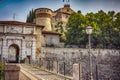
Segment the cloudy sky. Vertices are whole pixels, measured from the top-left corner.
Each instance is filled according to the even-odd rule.
[[[32,8],[34,9],[43,7],[45,8],[49,8],[53,10],[57,10],[58,8],[63,7],[65,3],[64,4],[63,0],[0,0],[0,20],[13,20],[13,14],[16,14],[16,18],[14,18],[18,21],[26,21],[26,17],[29,12]],[[102,9],[103,10],[106,12],[113,10],[116,12],[120,12],[120,0],[70,0],[69,4],[70,4],[72,9],[76,11],[81,10],[82,13],[85,14],[90,12],[94,12],[95,13]]]

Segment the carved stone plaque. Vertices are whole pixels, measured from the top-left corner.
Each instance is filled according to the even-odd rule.
[[[7,26],[7,32],[10,33],[22,33],[22,27],[20,26]]]
[[[31,48],[32,47],[32,43],[33,42],[29,41],[27,42],[26,43],[26,48]]]

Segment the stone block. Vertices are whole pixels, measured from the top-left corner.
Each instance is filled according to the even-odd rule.
[[[79,80],[79,64],[74,64],[73,67],[73,80]]]
[[[54,61],[53,66],[53,72],[55,73],[59,73],[59,66],[57,61]]]
[[[5,76],[5,80],[19,80],[20,70],[20,64],[5,64],[5,70],[4,68]]]
[[[43,60],[43,68],[46,69],[47,67],[47,61],[45,60]]]
[[[81,64],[74,64],[73,67],[73,80],[82,80],[82,68]]]

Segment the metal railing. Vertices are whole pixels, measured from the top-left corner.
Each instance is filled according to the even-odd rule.
[[[84,55],[81,53],[80,53],[76,55],[72,53],[71,54],[72,57],[68,57],[70,56],[66,54],[60,54],[48,53],[44,53],[44,55],[40,57],[40,59],[33,64],[38,66],[37,67],[44,69],[47,69],[49,71],[53,71],[53,64],[55,60],[58,63],[55,65],[59,66],[57,70],[58,75],[59,74],[62,74],[64,76],[69,76],[71,77],[73,73],[73,65],[74,63],[81,64],[82,70],[82,74],[83,80],[88,80],[90,75],[89,74],[89,60],[88,55]],[[94,80],[119,80],[120,78],[120,65],[119,67],[120,59],[120,53],[119,51],[118,55],[112,55],[108,53],[110,52],[107,52],[107,54],[103,56],[101,52],[99,52],[97,56],[92,54],[93,70],[93,76]],[[116,52],[112,52],[113,54]]]
[[[71,80],[73,79],[71,74],[71,76],[67,75],[67,71],[65,71],[67,69],[67,66],[65,62],[64,67],[62,67],[63,64],[60,64],[60,62],[58,62],[58,64],[56,66],[61,66],[61,67],[59,67],[58,71],[57,72],[54,72],[54,70],[53,69],[55,68],[53,66],[54,65],[54,59],[50,59],[50,58],[45,59],[45,58],[41,60],[41,59],[39,61],[36,61],[35,62],[31,60],[30,64],[28,60],[25,61],[26,64],[30,66],[32,66],[39,69],[44,70],[44,71],[50,72],[51,74],[54,74],[61,77],[64,77],[65,78],[65,80]],[[46,64],[46,66],[43,65]],[[66,69],[65,68],[66,67]],[[61,69],[62,68],[62,69]]]

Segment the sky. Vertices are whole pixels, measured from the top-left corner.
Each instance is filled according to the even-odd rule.
[[[38,8],[49,8],[53,10],[53,11],[58,9],[64,6],[65,3],[66,5],[66,3],[62,1],[64,0],[0,0],[0,20],[13,20],[13,16],[15,13],[15,20],[20,21],[21,21],[25,22],[26,20],[27,14],[28,14],[30,10]],[[120,12],[120,0],[70,0],[69,5],[70,3],[71,8],[75,11],[81,10],[81,12],[85,15],[86,13],[93,12],[95,13],[99,11],[100,10],[102,10],[106,12],[114,10],[116,12]]]

